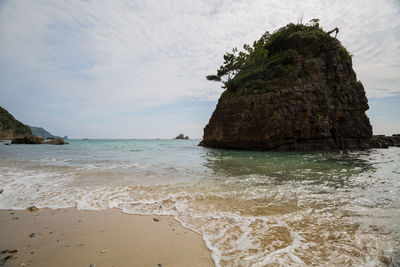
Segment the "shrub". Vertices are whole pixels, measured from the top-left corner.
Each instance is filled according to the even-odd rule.
[[[217,74],[207,76],[207,80],[220,81],[224,84],[221,86],[231,92],[234,92],[241,88],[251,89],[252,92],[264,92],[268,89],[272,88],[277,84],[287,83],[284,78],[291,75],[293,81],[297,80],[296,74],[292,74],[300,57],[311,58],[318,56],[324,47],[339,45],[341,53],[347,62],[351,62],[351,57],[347,51],[340,43],[337,39],[332,37],[320,27],[318,19],[313,19],[307,24],[295,24],[291,23],[279,29],[272,34],[268,32],[264,33],[259,40],[254,41],[252,45],[245,44],[242,52],[235,48],[231,52],[224,55],[224,64],[217,70]],[[308,71],[304,70],[297,73],[300,77],[309,75]]]

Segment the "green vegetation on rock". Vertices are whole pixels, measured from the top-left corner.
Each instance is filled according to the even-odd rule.
[[[5,109],[1,107],[0,108],[0,139],[10,139],[27,135],[31,135],[32,133],[30,128],[26,125],[17,120]]]
[[[339,49],[341,56],[340,60],[346,60],[342,63],[351,64],[351,57],[347,50],[343,47],[337,39],[331,36],[320,27],[318,19],[313,19],[307,24],[295,24],[291,23],[283,27],[271,34],[268,31],[262,35],[260,39],[253,42],[253,46],[245,44],[242,52],[235,48],[223,56],[224,62],[217,71],[216,75],[209,75],[205,78],[212,81],[219,81],[223,83],[222,87],[227,89],[228,93],[239,93],[242,95],[244,90],[246,94],[264,93],[272,90],[277,87],[288,86],[293,86],[303,77],[311,75],[304,66],[298,66],[308,59],[311,64],[317,64],[316,60],[326,48]]]

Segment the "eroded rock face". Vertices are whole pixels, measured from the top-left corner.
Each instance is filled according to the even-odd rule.
[[[11,144],[44,144],[44,139],[40,137],[32,135],[29,135],[27,136],[15,138],[12,140]]]
[[[369,108],[363,85],[356,79],[356,75],[352,68],[351,59],[345,57],[341,51],[342,45],[338,42],[322,48],[318,56],[312,57],[300,54],[296,57],[292,72],[283,78],[288,80],[266,92],[260,93],[241,88],[235,91],[225,91],[220,98],[216,108],[208,124],[204,129],[204,136],[200,145],[208,147],[242,149],[269,150],[360,149],[370,147],[370,140],[372,136],[372,128],[365,111]]]

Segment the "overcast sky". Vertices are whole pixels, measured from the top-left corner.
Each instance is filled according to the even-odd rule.
[[[213,73],[222,62],[222,55],[227,51],[259,38],[266,30],[273,31],[302,17],[304,23],[313,18],[320,18],[323,29],[330,30],[337,26],[341,28],[338,37],[353,56],[354,69],[365,87],[371,108],[368,112],[376,133],[400,133],[400,0],[350,0],[336,1],[306,0],[302,1],[230,0],[202,1],[198,0],[118,1],[58,1],[0,0],[0,104],[25,124],[44,127],[55,135],[68,135],[73,138],[172,138],[181,132],[194,138],[199,138],[215,107],[216,102],[222,91],[220,84],[207,81],[205,75]]]

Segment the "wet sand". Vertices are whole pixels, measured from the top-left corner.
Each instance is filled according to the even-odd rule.
[[[124,214],[119,210],[113,209],[101,211],[80,211],[72,208],[58,210],[42,209],[35,211],[18,211],[0,210],[0,251],[5,252],[0,254],[3,266],[59,266],[115,267],[132,266],[214,266],[211,256],[200,235],[183,227],[171,217],[165,216],[145,216]]]

